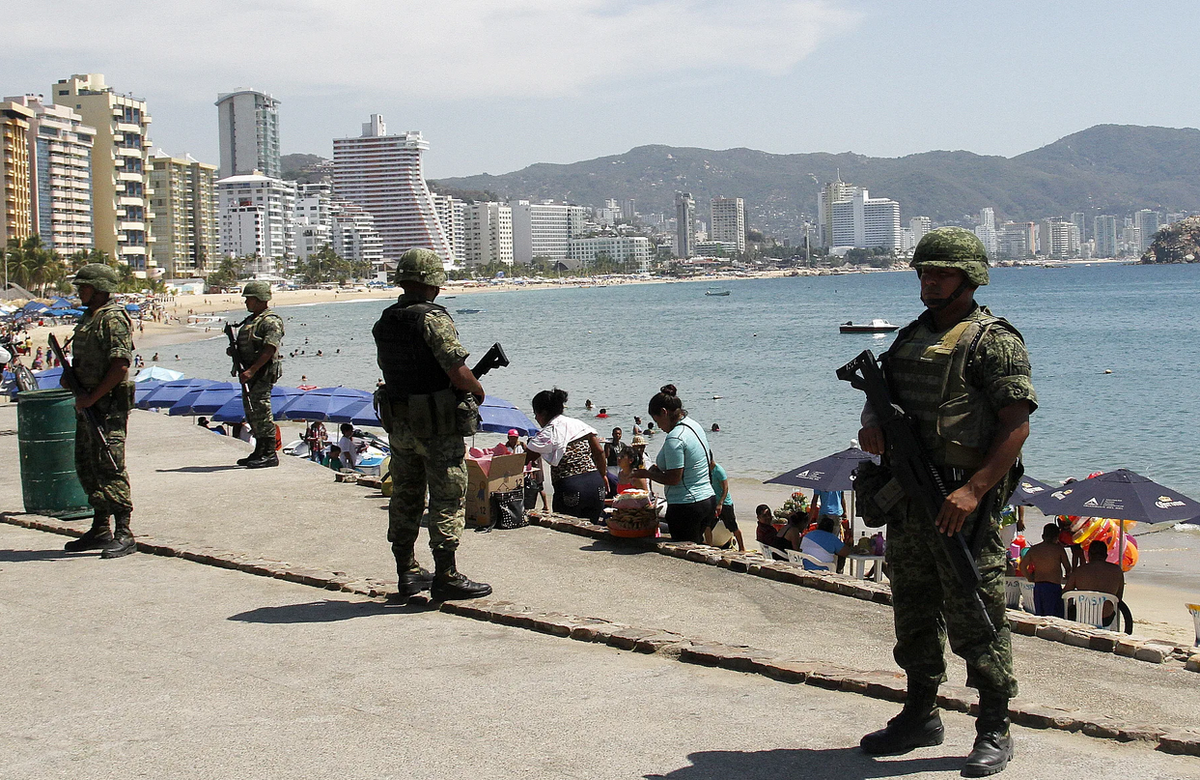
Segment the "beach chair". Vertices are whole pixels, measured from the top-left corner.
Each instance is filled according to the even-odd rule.
[[[1186,604],[1192,616],[1194,623],[1196,640],[1195,641],[1194,647],[1200,647],[1200,604]]]
[[[1005,587],[1006,607],[1014,609],[1020,609],[1022,590],[1022,584],[1026,579],[1014,576],[1006,576],[1005,581]]]
[[[1069,614],[1070,607],[1074,604],[1075,610],[1074,621],[1095,627],[1119,632],[1121,616],[1119,600],[1112,594],[1094,591],[1070,591],[1063,594],[1064,613]],[[1110,624],[1106,624],[1103,616],[1105,605],[1111,603],[1113,608],[1113,616]]]
[[[769,561],[780,560],[787,560],[784,554],[784,551],[772,547],[762,542],[758,542],[757,545],[761,555]]]
[[[831,571],[829,565],[821,561],[814,556],[801,552],[793,550],[786,550],[788,559],[791,563],[803,566],[805,561],[809,562],[820,571]]]
[[[1034,583],[1028,581],[1022,578],[1020,585],[1022,606],[1025,612],[1031,614],[1035,614]]]

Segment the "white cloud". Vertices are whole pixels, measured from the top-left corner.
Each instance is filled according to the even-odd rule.
[[[85,64],[91,70],[120,67],[126,74],[145,62],[144,83],[120,86],[144,91],[209,89],[213,93],[247,85],[278,93],[349,91],[361,95],[457,98],[498,97],[563,97],[644,80],[657,81],[716,71],[779,75],[787,72],[825,40],[856,25],[860,14],[829,0],[743,0],[737,3],[708,0],[349,0],[210,0],[188,3],[51,0],[34,7],[12,0],[0,0],[0,10],[6,18],[8,56]],[[45,18],[54,18],[53,34],[47,34]]]

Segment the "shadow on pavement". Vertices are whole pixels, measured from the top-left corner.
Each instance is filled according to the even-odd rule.
[[[79,557],[79,554],[70,554],[60,549],[58,550],[0,550],[0,563],[15,563],[22,562],[66,559]]]
[[[391,601],[387,603],[372,601],[336,601],[324,600],[324,601],[259,608],[231,616],[227,620],[252,623],[271,624],[312,623],[331,622],[390,614],[412,614],[437,610],[426,605],[406,605]]]
[[[645,775],[647,779],[660,780],[774,780],[784,777],[794,780],[823,780],[834,777],[844,780],[866,780],[931,772],[959,771],[965,758],[954,756],[942,756],[922,758],[894,757],[874,759],[865,755],[856,746],[823,750],[803,749],[784,749],[751,752],[729,751],[714,751],[689,754],[692,765],[663,774]]]
[[[586,552],[605,552],[614,555],[639,555],[647,553],[657,553],[653,547],[630,544],[617,544],[607,541],[595,540],[580,547],[580,550]]]
[[[231,470],[239,470],[244,468],[233,464],[228,465],[206,466],[196,466],[184,467],[173,469],[157,469],[157,473],[210,473]]]

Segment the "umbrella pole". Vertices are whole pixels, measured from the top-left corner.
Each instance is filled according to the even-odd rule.
[[[1118,560],[1117,565],[1124,571],[1123,565],[1125,544],[1125,535],[1124,520],[1118,520],[1119,526],[1119,531]]]

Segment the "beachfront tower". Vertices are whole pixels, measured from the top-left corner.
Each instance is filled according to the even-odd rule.
[[[404,252],[412,248],[428,248],[438,253],[449,268],[456,260],[423,174],[422,153],[429,148],[419,131],[388,135],[381,115],[375,114],[363,125],[360,137],[334,139],[334,197],[360,206],[374,217],[375,227],[382,239],[383,256],[386,263],[395,263]]]
[[[0,209],[2,213],[4,233],[0,238],[6,241],[27,239],[33,232],[33,215],[31,195],[31,173],[29,156],[30,140],[29,131],[34,112],[25,106],[12,102],[0,103]]]
[[[676,192],[675,198],[676,210],[676,256],[682,259],[686,259],[694,254],[695,242],[695,233],[694,229],[695,217],[695,202],[690,193],[686,192]]]
[[[150,182],[154,192],[152,199],[154,214],[152,225],[155,238],[151,254],[156,266],[163,269],[168,278],[203,275],[216,270],[219,264],[218,223],[216,181],[217,166],[200,162],[188,155],[176,159],[160,149],[151,158]]]
[[[282,178],[280,150],[278,110],[280,102],[268,94],[250,89],[242,89],[237,91],[219,95],[216,104],[218,108],[220,163],[218,176],[222,179],[237,175],[251,175],[257,173],[276,179]]]
[[[730,198],[718,197],[711,200],[711,219],[709,240],[729,245],[738,253],[744,253],[746,249],[744,203],[742,198]]]

